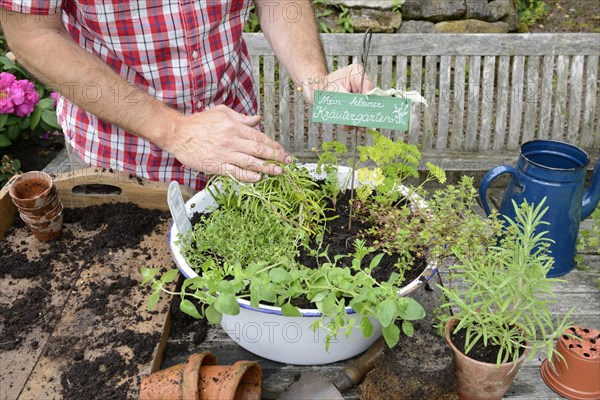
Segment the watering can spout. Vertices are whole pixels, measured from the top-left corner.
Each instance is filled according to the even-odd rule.
[[[583,220],[589,216],[596,208],[600,200],[600,157],[597,161],[590,183],[589,187],[584,194],[583,198],[582,207],[582,215],[581,219]]]

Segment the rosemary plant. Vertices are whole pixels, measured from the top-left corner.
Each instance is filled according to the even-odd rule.
[[[485,347],[489,344],[499,346],[497,364],[517,360],[524,346],[531,346],[530,358],[539,350],[545,350],[550,361],[555,350],[553,341],[571,324],[568,319],[570,312],[561,319],[553,317],[552,308],[554,302],[553,287],[560,279],[546,277],[554,261],[547,251],[550,240],[544,237],[546,232],[539,232],[540,228],[547,224],[543,218],[549,207],[543,208],[544,201],[537,205],[524,203],[519,207],[513,202],[516,213],[515,219],[506,218],[507,227],[498,244],[487,248],[480,248],[474,252],[460,246],[453,247],[453,251],[460,263],[451,267],[451,286],[439,286],[449,301],[442,305],[442,310],[452,310],[453,315],[445,311],[440,317],[442,325],[452,318],[459,321],[454,332],[465,330],[466,336],[465,355],[469,353],[480,340]]]

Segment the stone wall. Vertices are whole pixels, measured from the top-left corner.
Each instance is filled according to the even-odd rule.
[[[363,32],[370,28],[375,32],[397,33],[504,33],[518,31],[519,22],[514,0],[334,0],[315,4],[315,9],[320,21],[327,26],[330,31],[337,32],[343,30],[343,24],[340,20],[340,13],[344,12],[342,19],[350,20],[354,32]]]

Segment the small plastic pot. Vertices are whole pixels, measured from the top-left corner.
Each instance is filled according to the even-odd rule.
[[[174,366],[157,372],[143,379],[140,387],[139,400],[146,400],[260,400],[262,393],[262,371],[258,363],[251,361],[239,361],[231,366],[218,366],[214,355],[210,351],[190,356],[187,363]]]
[[[565,362],[556,354],[553,358],[554,370],[546,358],[542,363],[540,371],[542,377],[548,386],[558,394],[567,398],[576,400],[583,399],[600,399],[600,330],[582,328],[577,325],[565,330],[563,335],[557,340],[556,349],[564,358]],[[575,337],[567,336],[574,335]]]

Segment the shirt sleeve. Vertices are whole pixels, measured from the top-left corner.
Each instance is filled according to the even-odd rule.
[[[25,14],[44,15],[52,15],[61,12],[63,0],[0,0],[0,8],[11,11]]]

